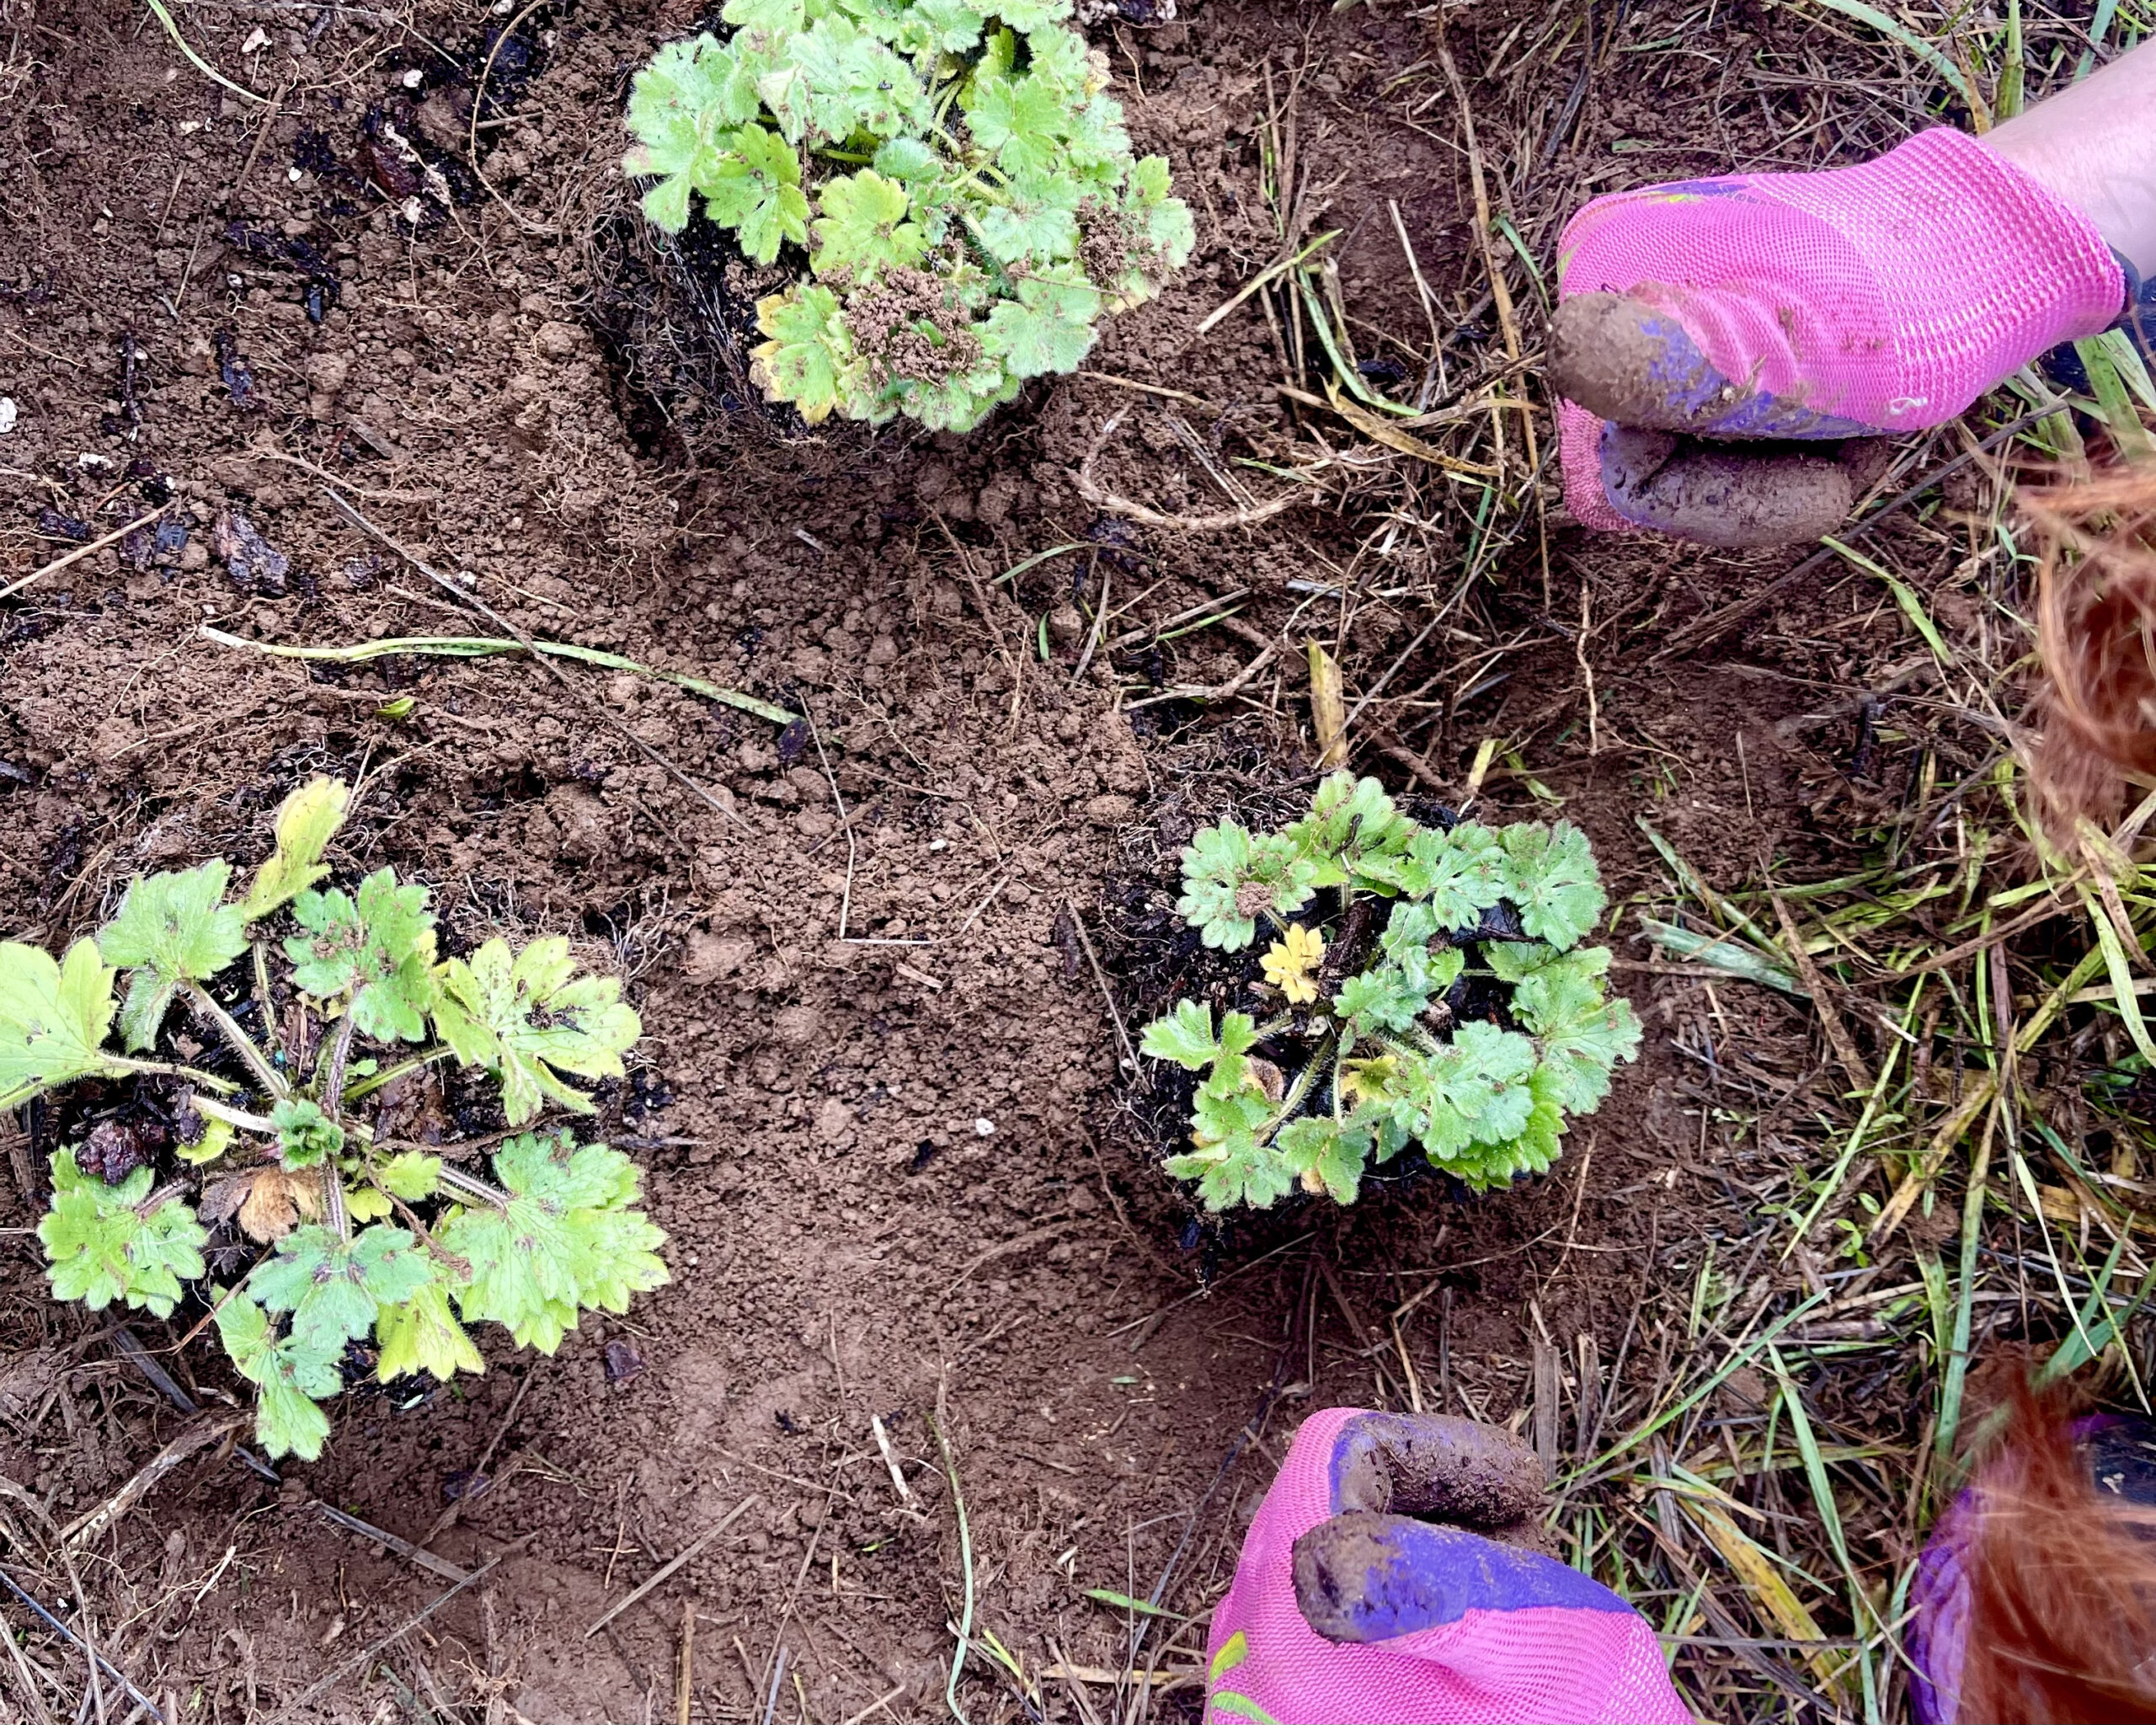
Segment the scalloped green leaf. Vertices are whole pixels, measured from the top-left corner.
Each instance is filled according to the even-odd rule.
[[[295,789],[280,806],[275,820],[275,849],[258,871],[240,907],[243,921],[257,921],[285,905],[332,872],[319,859],[344,819],[350,799],[350,787],[343,781],[317,777]]]
[[[488,940],[467,959],[450,959],[442,967],[435,1012],[437,1031],[463,1064],[486,1066],[500,1080],[505,1114],[513,1126],[531,1120],[549,1100],[579,1113],[592,1113],[590,1098],[564,1081],[563,1076],[592,1081],[626,1076],[621,1056],[642,1033],[638,1015],[621,999],[618,978],[577,974],[566,938],[547,936],[514,954],[500,937]]]
[[[60,963],[40,948],[14,942],[0,942],[0,1110],[14,1108],[45,1089],[87,1076],[121,1070],[121,1063],[102,1048],[117,1009],[113,991],[115,972],[102,962],[96,942],[85,938],[74,943]]]
[[[56,1298],[80,1301],[94,1311],[119,1300],[162,1318],[169,1316],[183,1293],[181,1284],[205,1274],[201,1250],[208,1236],[189,1205],[173,1197],[146,1216],[140,1208],[149,1197],[154,1174],[148,1166],[139,1167],[115,1185],[82,1173],[72,1149],[62,1147],[52,1157],[53,1200],[37,1231],[48,1262],[48,1277]]]
[[[652,1290],[671,1279],[657,1251],[666,1236],[632,1205],[638,1195],[638,1172],[625,1156],[602,1145],[576,1146],[566,1133],[556,1137],[526,1135],[506,1142],[495,1156],[496,1173],[509,1199],[504,1208],[477,1204],[455,1210],[437,1231],[443,1247],[470,1265],[471,1279],[453,1290],[465,1321],[504,1323],[517,1343],[552,1354],[584,1310],[625,1311],[633,1293]]]

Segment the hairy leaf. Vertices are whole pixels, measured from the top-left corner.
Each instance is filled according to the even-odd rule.
[[[115,1016],[114,971],[102,963],[97,944],[87,939],[77,942],[58,964],[40,948],[13,942],[0,942],[0,1111],[13,1108],[45,1088],[119,1069],[119,1063],[101,1047]]]
[[[251,1296],[270,1311],[291,1314],[291,1335],[302,1347],[330,1352],[340,1348],[344,1342],[370,1332],[380,1306],[405,1302],[435,1277],[434,1265],[408,1231],[378,1224],[364,1228],[348,1243],[325,1226],[296,1227],[280,1242],[276,1253],[257,1268],[247,1285]]]
[[[1314,893],[1318,867],[1283,835],[1255,836],[1233,822],[1200,830],[1182,858],[1183,892],[1177,912],[1200,930],[1203,944],[1231,952],[1247,947],[1256,937],[1258,916],[1282,919],[1303,907]]]
[[[1047,264],[1073,257],[1080,238],[1077,213],[1084,196],[1083,189],[1070,180],[1035,176],[1013,184],[1008,202],[990,206],[981,213],[977,224],[980,238],[991,254],[1006,266]],[[1097,302],[1079,302],[1079,308],[1089,318],[1097,309]]]
[[[1221,1211],[1238,1204],[1265,1209],[1294,1188],[1299,1172],[1290,1159],[1273,1146],[1260,1146],[1246,1134],[1229,1140],[1211,1144],[1188,1153],[1166,1157],[1161,1166],[1171,1178],[1197,1181],[1200,1199],[1210,1210]]]
[[[1497,834],[1476,822],[1461,822],[1446,834],[1426,828],[1414,833],[1398,876],[1401,889],[1426,902],[1443,928],[1453,931],[1476,926],[1482,911],[1497,905],[1505,895],[1502,849]]]
[[[1429,1005],[1429,989],[1419,988],[1401,964],[1387,964],[1346,980],[1334,1001],[1335,1011],[1350,1033],[1359,1039],[1373,1036],[1382,1031],[1405,1032]]]
[[[231,871],[223,859],[214,859],[194,869],[136,878],[126,891],[118,914],[97,933],[98,948],[107,963],[134,970],[120,1023],[127,1047],[140,1049],[152,1046],[173,995],[182,981],[207,980],[248,949],[244,916],[240,907],[221,903]]]
[[[1277,1105],[1251,1074],[1250,1063],[1237,1055],[1224,1056],[1194,1094],[1193,1143],[1201,1149],[1232,1141],[1261,1131],[1272,1119]]]
[[[805,21],[804,0],[727,0],[721,14],[725,21],[744,30],[787,36],[802,30]]]
[[[981,71],[961,99],[974,139],[995,155],[1002,171],[1014,177],[1047,174],[1057,165],[1059,142],[1069,129],[1067,101],[1050,81],[1030,76],[1015,78]]]
[[[1328,776],[1315,792],[1310,813],[1289,827],[1285,835],[1315,867],[1317,884],[1351,884],[1364,889],[1392,884],[1381,872],[1374,873],[1381,859],[1396,857],[1406,850],[1414,828],[1375,779],[1356,777],[1344,772]]]
[[[393,868],[384,868],[361,882],[356,902],[340,890],[302,892],[295,902],[294,913],[304,932],[285,942],[296,985],[317,999],[350,995],[349,1009],[357,1031],[378,1041],[419,1041],[425,1034],[424,1016],[433,1005],[434,925],[423,885],[398,886]]]
[[[429,1283],[401,1304],[383,1306],[376,1316],[375,1332],[379,1354],[376,1369],[377,1381],[387,1383],[403,1375],[424,1372],[445,1382],[460,1370],[483,1373],[485,1364],[475,1344],[451,1311],[448,1291],[438,1283]]]
[[[1011,29],[1028,33],[1043,30],[1070,17],[1072,0],[991,0],[991,9],[997,19]]]
[[[1555,1100],[1566,1110],[1582,1114],[1596,1108],[1606,1096],[1615,1063],[1636,1058],[1641,1031],[1628,1001],[1606,999],[1600,979],[1609,961],[1606,948],[1572,952],[1522,978],[1514,993],[1513,1008],[1523,1024],[1540,1040],[1543,1065]]]
[[[82,1173],[72,1151],[62,1146],[52,1157],[53,1197],[51,1207],[39,1226],[54,1295],[99,1311],[119,1299],[160,1317],[168,1316],[183,1292],[181,1283],[205,1274],[201,1249],[208,1236],[188,1205],[174,1198],[145,1217],[139,1209],[149,1196],[154,1174],[149,1166],[140,1167],[115,1186]]]
[[[419,1202],[435,1195],[443,1161],[440,1157],[416,1151],[404,1151],[391,1156],[375,1169],[374,1178],[385,1191],[408,1202]]]
[[[299,1170],[315,1167],[342,1151],[346,1136],[341,1126],[327,1118],[318,1103],[308,1098],[289,1098],[278,1102],[271,1109],[270,1119],[278,1130],[280,1160],[286,1170]]]
[[[483,1205],[454,1210],[437,1231],[442,1247],[470,1264],[471,1279],[454,1291],[466,1322],[492,1321],[505,1325],[516,1342],[552,1354],[584,1309],[626,1310],[630,1295],[659,1287],[670,1279],[656,1251],[665,1236],[632,1205],[638,1195],[638,1173],[626,1156],[604,1146],[576,1146],[565,1133],[554,1139],[530,1134],[508,1141],[495,1155],[496,1172],[510,1197],[505,1210]]]
[[[1128,176],[1122,208],[1127,227],[1145,254],[1134,260],[1149,291],[1153,282],[1169,271],[1182,268],[1195,247],[1195,225],[1187,205],[1170,195],[1170,170],[1166,158],[1152,155],[1133,163]]]
[[[561,1075],[595,1081],[626,1074],[621,1056],[642,1032],[638,1015],[621,999],[617,978],[577,975],[566,938],[552,936],[535,941],[513,957],[504,940],[491,938],[467,960],[452,958],[441,969],[440,995],[435,1006],[436,1028],[463,1064],[486,1066],[501,1081],[505,1115],[513,1126],[532,1119],[549,1099],[582,1114],[593,1111],[590,1098],[563,1081]]]
[[[219,1295],[216,1320],[225,1349],[241,1375],[258,1386],[256,1435],[272,1459],[289,1454],[307,1461],[318,1459],[328,1434],[329,1420],[317,1402],[341,1393],[342,1380],[339,1367],[342,1343],[329,1350],[294,1339],[279,1340],[263,1307],[243,1289]]]
[[[1218,1037],[1214,1031],[1210,1008],[1199,1001],[1187,999],[1178,1002],[1171,1014],[1147,1026],[1141,1037],[1140,1051],[1150,1057],[1170,1060],[1193,1071],[1210,1066],[1221,1055],[1241,1055],[1255,1044],[1254,1022],[1246,1013],[1231,1011],[1224,1014]]]
[[[1292,1166],[1305,1189],[1332,1197],[1340,1204],[1352,1204],[1358,1195],[1361,1178],[1372,1146],[1372,1135],[1366,1127],[1321,1117],[1307,1117],[1291,1121],[1279,1131],[1276,1140],[1280,1155]]]
[[[1571,948],[1594,930],[1606,902],[1586,835],[1571,823],[1559,821],[1552,830],[1538,823],[1509,825],[1502,833],[1504,895],[1518,906],[1522,927],[1529,937],[1561,949]]]
[[[855,368],[850,338],[841,322],[837,295],[821,285],[809,284],[757,302],[757,325],[769,339],[752,350],[754,377],[770,400],[791,402],[808,424],[819,424],[839,404],[848,373]]]
[[[280,806],[275,821],[275,851],[258,871],[240,907],[243,921],[252,922],[264,917],[331,873],[319,858],[343,821],[350,802],[350,788],[342,781],[318,777],[294,790]]]
[[[1012,377],[1021,379],[1052,373],[1066,373],[1077,370],[1097,337],[1093,324],[1102,307],[1099,291],[1084,280],[1031,275],[1019,284],[1017,300],[1000,301],[992,310],[980,338],[984,350],[1001,358]]]
[[[801,166],[794,147],[779,136],[753,122],[732,132],[705,179],[699,184],[709,217],[720,227],[737,232],[743,251],[759,264],[774,261],[782,242],[806,243],[808,205],[801,186]]]
[[[921,227],[906,220],[910,200],[905,184],[878,174],[872,168],[829,180],[821,190],[819,201],[823,214],[812,224],[816,243],[811,265],[819,275],[844,270],[856,281],[866,281],[883,268],[918,264],[926,248]]]

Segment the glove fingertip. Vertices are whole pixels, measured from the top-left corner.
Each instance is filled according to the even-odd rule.
[[[1608,532],[1633,531],[1636,525],[1618,512],[1608,501],[1602,479],[1601,449],[1605,422],[1569,400],[1558,400],[1559,455],[1566,508],[1577,521],[1591,531]]]

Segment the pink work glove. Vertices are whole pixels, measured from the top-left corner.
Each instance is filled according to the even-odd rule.
[[[2118,318],[2130,288],[2124,269],[2089,219],[1973,138],[1944,128],[1920,134],[1875,161],[1852,168],[1684,182],[1598,197],[1574,216],[1560,240],[1560,301],[1550,340],[1567,504],[1581,523],[1598,529],[1646,528],[1726,547],[1785,543],[1831,531],[1853,503],[1852,467],[1835,445],[1951,421],[2003,378],[2058,343],[2100,333]]]
[[[1650,1626],[1614,1594],[1540,1550],[1544,1474],[1537,1457],[1508,1431],[1463,1419],[1332,1409],[1311,1415],[1302,1426],[1247,1535],[1233,1583],[1214,1614],[1209,1642],[1207,1725],[1690,1725]]]

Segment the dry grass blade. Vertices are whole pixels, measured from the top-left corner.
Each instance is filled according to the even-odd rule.
[[[60,1532],[63,1543],[76,1546],[98,1537],[146,1497],[159,1481],[190,1456],[252,1423],[253,1415],[245,1412],[226,1414],[199,1422],[167,1444],[158,1454],[105,1503],[69,1524]]]
[[[599,1617],[586,1629],[583,1638],[587,1641],[604,1629],[613,1620],[651,1594],[728,1529],[759,1499],[752,1493],[648,1578]]]

